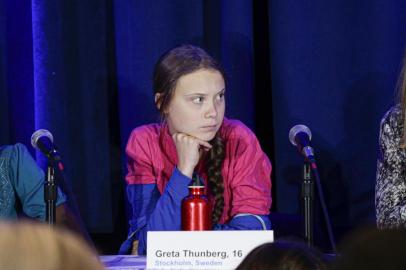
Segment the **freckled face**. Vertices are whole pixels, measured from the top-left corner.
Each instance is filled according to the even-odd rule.
[[[178,81],[171,100],[165,110],[169,130],[171,134],[178,132],[187,134],[198,138],[205,141],[209,141],[214,138],[222,123],[224,117],[225,107],[225,100],[224,96],[225,88],[225,83],[222,74],[216,70],[206,69],[201,69],[191,73],[180,77]]]

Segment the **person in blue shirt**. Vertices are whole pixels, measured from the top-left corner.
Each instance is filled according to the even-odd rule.
[[[21,217],[37,220],[44,223],[46,216],[46,204],[44,198],[44,191],[45,175],[41,168],[39,168],[27,149],[23,144],[17,143],[18,144],[0,146],[0,221],[5,220],[14,220]],[[56,207],[56,226],[67,229],[81,237],[92,247],[93,243],[85,228],[79,213],[72,199],[68,202],[68,196],[58,188]]]
[[[0,219],[15,219],[22,216],[41,221],[45,221],[46,207],[44,197],[44,186],[45,176],[43,171],[39,168],[27,149],[23,144],[18,143],[13,145],[0,146]],[[67,197],[58,187],[58,194],[56,204],[56,223],[72,229],[78,232],[83,231],[77,224],[66,205]]]

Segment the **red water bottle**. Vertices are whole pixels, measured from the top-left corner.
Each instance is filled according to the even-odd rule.
[[[191,185],[188,186],[189,190],[189,195],[185,197],[182,201],[181,210],[182,224],[182,230],[187,231],[193,231],[212,230],[212,220],[211,205],[208,199],[205,194],[205,188],[201,180],[198,176],[194,176]]]

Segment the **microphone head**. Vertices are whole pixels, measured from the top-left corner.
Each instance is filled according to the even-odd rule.
[[[309,142],[311,140],[312,136],[310,129],[307,126],[299,124],[300,125],[296,125],[290,129],[289,134],[289,139],[291,143],[295,146],[297,146],[297,144],[295,138],[297,134],[301,132],[306,133],[309,138]]]
[[[36,149],[40,150],[37,144],[38,139],[42,137],[47,137],[52,143],[53,141],[53,135],[47,130],[43,129],[39,129],[32,134],[31,139],[31,145]]]

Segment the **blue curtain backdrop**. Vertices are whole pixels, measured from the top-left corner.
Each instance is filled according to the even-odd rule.
[[[130,132],[136,126],[158,120],[156,108],[153,106],[152,79],[153,66],[163,52],[177,45],[184,43],[190,43],[200,45],[212,53],[224,65],[228,77],[227,86],[230,90],[227,101],[228,116],[240,119],[252,127],[254,118],[253,113],[253,30],[252,25],[253,17],[251,1],[186,1],[182,0],[172,1],[114,1],[116,58],[117,64],[117,80],[119,91],[121,129],[121,140],[124,147]]]
[[[287,212],[297,212],[297,204],[294,202],[299,190],[291,181],[301,178],[301,159],[293,155],[287,137],[290,128],[297,123],[305,123],[313,132],[313,144],[315,148],[328,207],[336,234],[343,233],[360,224],[375,222],[374,201],[374,191],[379,124],[380,119],[394,102],[394,91],[406,42],[406,3],[402,1],[311,1],[301,2],[300,1],[270,1],[269,10],[270,39],[271,51],[273,111],[275,143],[275,151],[278,211]]]
[[[124,150],[129,134],[134,127],[159,120],[153,104],[151,83],[153,65],[161,53],[178,44],[191,43],[202,46],[223,63],[227,76],[227,117],[240,119],[254,130],[273,164],[273,211],[299,215],[299,192],[302,159],[288,141],[289,128],[298,123],[306,124],[311,129],[328,208],[333,222],[333,229],[337,238],[357,226],[374,222],[374,186],[379,119],[394,102],[394,90],[406,41],[406,3],[402,1],[338,1],[258,1],[236,0],[214,1],[158,0],[150,1],[100,0],[78,1],[0,0],[0,144],[24,143],[28,146],[31,133],[38,128],[50,129],[65,160],[67,182],[72,186],[83,218],[90,232],[94,234],[114,234],[117,244],[125,238],[125,210],[124,187],[125,163]],[[321,212],[317,211],[319,227],[323,227]],[[37,154],[40,165],[44,166],[44,160]]]

